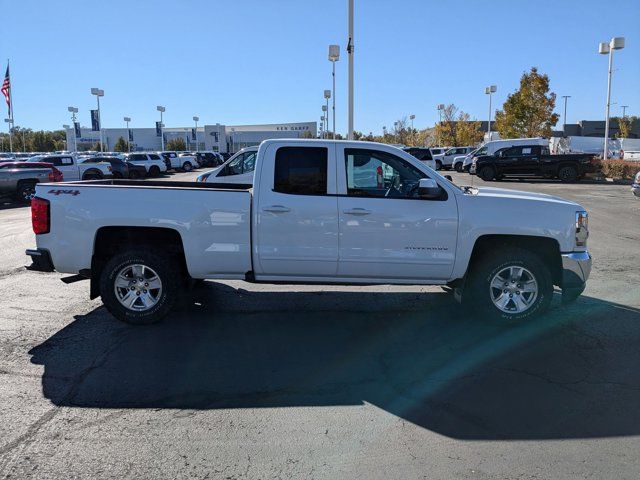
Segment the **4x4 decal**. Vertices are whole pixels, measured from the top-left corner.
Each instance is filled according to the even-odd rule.
[[[48,191],[48,193],[53,194],[57,196],[63,194],[76,196],[80,194],[80,190],[66,190],[52,189]]]

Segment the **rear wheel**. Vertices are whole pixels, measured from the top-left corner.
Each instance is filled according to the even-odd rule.
[[[128,178],[131,179],[139,179],[141,178],[141,174],[139,171],[135,170],[130,170],[129,173]]]
[[[186,172],[189,172],[193,170],[193,167],[191,163],[190,162],[186,162],[182,165],[182,169]]]
[[[478,174],[482,180],[486,181],[490,181],[494,179],[496,173],[494,168],[490,166],[482,166],[479,171]]]
[[[122,173],[118,172],[113,172],[113,178],[116,179],[122,179],[123,177]]]
[[[436,160],[436,170],[441,170],[442,168],[442,162],[440,160]]]
[[[160,175],[160,169],[159,167],[154,165],[149,168],[149,172],[150,176],[154,176],[155,177]]]
[[[114,256],[105,266],[100,277],[100,292],[103,303],[109,312],[118,319],[125,322],[139,325],[156,323],[168,314],[176,300],[179,292],[179,270],[174,262],[168,261],[162,252],[151,250],[133,250]]]
[[[455,172],[462,172],[462,164],[463,163],[459,162],[454,165]]]
[[[578,178],[578,173],[577,169],[573,166],[564,166],[559,169],[558,173],[558,177],[561,181],[566,183],[575,182]]]
[[[17,193],[18,199],[24,202],[30,203],[35,196],[36,190],[36,182],[23,182],[18,186]]]
[[[97,172],[88,172],[84,174],[82,179],[85,180],[99,180],[103,178],[102,174]]]
[[[539,256],[527,250],[513,247],[509,247],[499,252],[493,252],[486,255],[473,267],[468,280],[468,292],[465,292],[465,303],[469,306],[486,314],[490,317],[505,320],[523,320],[535,317],[547,309],[551,301],[553,290],[553,284],[550,270]]]

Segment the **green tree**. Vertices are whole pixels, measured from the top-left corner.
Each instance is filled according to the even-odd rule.
[[[129,145],[127,141],[121,136],[116,143],[114,147],[114,151],[119,152],[128,152],[129,150]]]
[[[451,146],[456,145],[456,131],[457,129],[456,120],[458,109],[453,103],[445,106],[444,110],[442,110],[442,120],[436,124],[435,131],[435,138],[434,140],[437,146]]]
[[[495,118],[495,128],[503,138],[536,137],[540,136],[547,137],[551,136],[552,127],[557,124],[560,115],[553,113],[557,94],[550,92],[549,83],[549,77],[545,74],[540,74],[535,66],[530,71],[523,74],[520,80],[520,88],[507,97],[502,110],[496,111]]]
[[[461,111],[458,116],[456,123],[456,129],[455,136],[456,140],[455,145],[460,146],[469,146],[474,145],[482,141],[483,137],[483,133],[481,130],[481,122],[476,120],[470,120],[470,115]]]
[[[184,139],[182,138],[174,138],[169,141],[165,144],[165,148],[170,151],[182,151],[186,150],[186,144]]]

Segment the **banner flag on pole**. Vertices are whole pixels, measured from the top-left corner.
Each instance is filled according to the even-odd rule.
[[[100,129],[100,124],[98,116],[98,110],[90,110],[91,114],[91,117],[92,131],[99,131]]]
[[[81,138],[81,132],[80,123],[78,122],[74,122],[75,137],[77,138]]]

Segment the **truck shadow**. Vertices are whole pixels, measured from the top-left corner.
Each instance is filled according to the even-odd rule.
[[[44,395],[58,406],[116,408],[212,409],[373,404],[389,413],[446,436],[461,439],[551,439],[603,437],[640,434],[640,348],[640,310],[584,296],[566,308],[556,305],[547,316],[527,325],[503,326],[463,313],[447,294],[398,292],[252,292],[209,281],[191,294],[166,322],[148,327],[132,327],[115,321],[102,307],[76,320],[30,351],[32,362],[45,366],[42,381]]]

